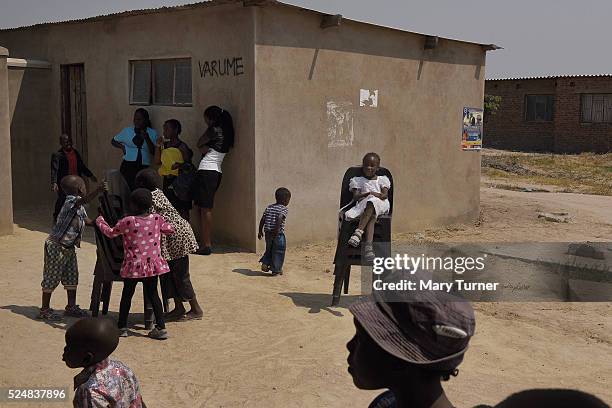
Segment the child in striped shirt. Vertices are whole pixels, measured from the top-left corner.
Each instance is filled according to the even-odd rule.
[[[266,249],[264,254],[260,260],[262,271],[266,272],[271,271],[273,276],[280,274],[282,275],[282,268],[284,261],[286,246],[286,240],[284,232],[286,218],[288,213],[288,206],[291,196],[291,192],[286,188],[282,187],[277,189],[275,193],[276,203],[268,206],[264,212],[260,221],[258,237],[261,240],[265,235]]]

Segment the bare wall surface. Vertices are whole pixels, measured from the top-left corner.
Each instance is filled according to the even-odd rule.
[[[236,147],[226,158],[222,184],[216,200],[214,237],[219,241],[253,249],[255,242],[253,107],[253,8],[229,5],[114,18],[100,21],[63,24],[0,32],[0,42],[13,49],[12,55],[16,57],[46,60],[53,64],[47,81],[33,77],[28,79],[29,71],[23,73],[23,78],[12,80],[16,103],[13,109],[14,140],[20,140],[18,157],[29,158],[13,165],[15,172],[15,203],[22,206],[34,206],[51,214],[53,208],[40,204],[39,196],[48,196],[49,162],[51,153],[58,148],[57,141],[61,131],[60,64],[84,63],[86,84],[88,149],[89,165],[98,176],[107,168],[119,168],[122,153],[110,145],[110,139],[124,127],[131,125],[134,110],[139,106],[129,105],[129,60],[186,57],[192,58],[193,107],[145,106],[150,112],[154,128],[161,133],[163,121],[172,118],[180,120],[183,125],[182,137],[192,147],[206,128],[202,112],[209,105],[218,105],[228,110],[234,116],[236,131]],[[239,57],[244,68],[238,75],[215,75],[204,69],[205,63]],[[199,160],[200,154],[196,153],[195,160]]]
[[[382,156],[382,165],[388,167],[395,177],[394,232],[423,227],[476,220],[479,212],[480,155],[476,152],[463,152],[460,148],[463,107],[482,107],[485,54],[480,46],[443,40],[435,50],[423,51],[424,37],[353,22],[343,22],[341,26],[323,30],[319,28],[321,17],[313,13],[274,7],[258,8],[256,42],[256,127],[257,203],[258,215],[273,200],[275,187],[286,186],[293,192],[287,231],[289,243],[335,237],[341,179],[347,167],[359,164],[364,153],[375,151]],[[378,92],[377,107],[359,105],[361,89]]]
[[[9,107],[9,98],[8,75],[7,58],[9,54],[6,48],[0,46],[0,156],[2,159],[0,162],[0,235],[11,234],[13,230],[13,224],[11,176],[11,147],[10,130]]]
[[[52,96],[52,79],[56,73],[59,78],[59,73],[44,69],[34,69],[10,67],[9,72],[9,83],[10,105],[12,175],[13,185],[13,200],[16,207],[31,207],[49,209],[51,215],[55,194],[51,191],[50,176],[50,155],[53,150],[58,148],[58,136],[52,131],[54,123],[53,118],[60,107],[50,103]]]

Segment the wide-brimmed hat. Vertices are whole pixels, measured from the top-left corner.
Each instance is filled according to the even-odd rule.
[[[469,341],[475,331],[475,319],[473,309],[469,302],[454,297],[428,292],[411,293],[404,301],[387,302],[374,298],[351,305],[349,309],[374,341],[384,350],[398,359],[430,369],[441,370],[452,370],[460,364],[467,349]]]

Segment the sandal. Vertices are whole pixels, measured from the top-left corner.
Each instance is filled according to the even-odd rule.
[[[361,239],[364,232],[363,230],[356,228],[352,236],[350,238],[348,242],[349,245],[356,248],[360,245]]]
[[[40,311],[36,319],[51,321],[60,321],[62,320],[62,316],[57,313],[53,310],[53,309],[50,308],[46,309],[40,309]]]
[[[80,308],[78,304],[73,306],[66,306],[64,313],[64,316],[81,318],[84,317],[89,317],[89,313],[87,311]]]
[[[372,262],[376,256],[374,251],[373,248],[373,244],[370,242],[368,242],[364,244],[364,257],[367,262]]]

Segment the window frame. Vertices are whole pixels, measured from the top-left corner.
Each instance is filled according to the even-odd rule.
[[[555,111],[554,107],[555,103],[555,94],[524,94],[524,113],[523,117],[525,122],[530,123],[553,123],[555,119]],[[529,119],[529,106],[528,102],[530,97],[546,97],[551,99],[550,114],[550,119],[538,119],[537,117],[533,119]],[[534,115],[537,116],[537,110]],[[536,106],[537,108],[537,102],[535,102]]]
[[[128,60],[129,80],[129,93],[128,101],[130,105],[143,106],[160,106],[183,107],[193,107],[193,72],[192,57],[174,57],[172,58],[138,59],[132,59]],[[172,103],[155,103],[155,63],[160,61],[167,62],[172,62]],[[135,72],[134,67],[137,62],[148,62],[150,71],[149,74],[149,102],[139,102],[133,100],[133,90]],[[191,82],[191,102],[187,103],[176,103],[176,84],[177,80],[176,75],[177,70],[176,69],[177,62],[187,62],[190,68]]]
[[[587,125],[612,125],[612,113],[609,118],[606,118],[606,99],[612,100],[612,92],[593,92],[591,93],[580,93],[580,104],[579,123]],[[603,98],[602,105],[603,103],[602,121],[593,121],[593,96],[601,95]],[[591,111],[590,120],[585,120],[584,116],[585,112],[584,107],[584,100],[585,96],[591,96]]]

